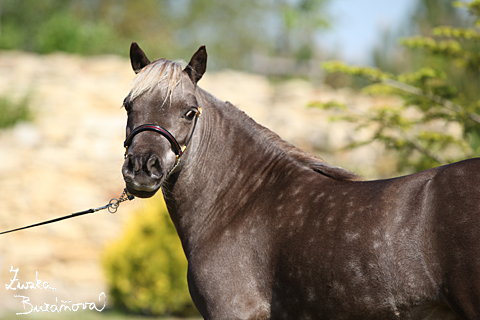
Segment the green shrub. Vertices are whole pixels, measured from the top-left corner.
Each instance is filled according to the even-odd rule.
[[[121,37],[109,19],[102,19],[96,18],[96,9],[89,4],[74,0],[50,0],[46,1],[28,0],[1,0],[0,17],[1,22],[0,45],[0,50],[21,50],[32,51],[44,54],[55,52],[65,52],[85,55],[108,54],[124,54],[129,51],[125,49],[130,41]]]
[[[189,294],[186,277],[187,269],[187,262],[180,241],[166,209],[163,200],[153,199],[147,202],[144,209],[134,214],[122,237],[115,242],[108,246],[103,256],[103,264],[110,291],[110,296],[113,300],[114,307],[125,312],[159,316],[164,315],[190,316],[197,315]]]
[[[17,102],[10,98],[6,96],[0,96],[0,129],[7,128],[14,126],[17,122],[24,121],[29,121],[33,120],[33,115],[29,106],[29,98],[25,97]]]
[[[114,46],[116,39],[113,29],[104,23],[96,22],[83,21],[69,13],[65,13],[53,15],[52,17],[40,25],[36,34],[35,48],[37,52],[44,54],[60,51],[71,53],[77,53],[86,55],[97,54],[108,52],[110,47]]]

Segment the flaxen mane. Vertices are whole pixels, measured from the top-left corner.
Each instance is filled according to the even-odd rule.
[[[282,139],[276,134],[266,128],[264,129],[269,131],[269,134],[273,136],[272,139],[276,145],[290,157],[293,161],[297,162],[301,165],[306,167],[316,172],[326,176],[337,180],[348,181],[357,181],[362,179],[356,174],[342,168],[329,165],[321,159],[298,148]]]
[[[362,178],[356,174],[342,168],[329,165],[321,159],[316,157],[310,153],[306,152],[287,142],[275,133],[267,128],[257,123],[242,111],[241,112],[242,114],[255,129],[260,131],[260,135],[262,135],[267,143],[277,148],[281,152],[283,153],[293,161],[318,173],[337,180],[348,181],[358,181]],[[227,101],[226,104],[229,107],[239,110],[239,109]]]

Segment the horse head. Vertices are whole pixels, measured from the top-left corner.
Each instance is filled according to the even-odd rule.
[[[193,134],[201,109],[196,96],[196,86],[206,70],[207,53],[203,45],[192,57],[188,65],[183,69],[180,63],[162,59],[151,62],[135,41],[130,47],[130,56],[132,67],[137,75],[132,83],[132,89],[124,101],[124,106],[128,117],[127,121],[125,147],[125,160],[122,170],[127,189],[132,195],[145,198],[153,196],[158,190],[169,174],[175,169]]]

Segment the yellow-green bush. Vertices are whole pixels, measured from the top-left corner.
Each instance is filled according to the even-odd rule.
[[[33,121],[34,115],[29,105],[30,96],[25,96],[20,101],[16,101],[7,96],[0,96],[0,129],[12,127],[19,122],[24,121]]]
[[[187,262],[180,241],[166,209],[164,202],[156,198],[148,201],[143,209],[133,215],[122,237],[107,247],[103,257],[103,264],[110,291],[110,296],[113,301],[114,307],[126,312],[153,315],[178,315],[189,316],[196,313],[188,291],[186,276],[187,268]]]

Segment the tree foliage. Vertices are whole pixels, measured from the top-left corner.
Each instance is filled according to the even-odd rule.
[[[380,141],[389,149],[399,153],[398,171],[417,171],[475,156],[480,154],[480,93],[478,89],[480,84],[479,13],[480,1],[476,0],[470,3],[454,2],[455,7],[465,8],[476,18],[469,27],[438,26],[431,29],[430,35],[420,35],[401,39],[400,43],[412,53],[419,52],[422,56],[423,65],[412,71],[396,74],[383,71],[377,68],[350,66],[338,61],[326,62],[323,67],[330,73],[340,73],[369,80],[369,85],[363,88],[364,92],[371,94],[390,94],[402,98],[403,103],[395,106],[391,105],[370,109],[364,112],[353,110],[344,105],[339,108],[339,103],[311,103],[318,107],[342,110],[341,114],[335,119],[349,121],[355,124],[358,130],[368,127],[374,133],[366,140],[353,142],[348,148],[354,148],[375,141]]]
[[[0,49],[12,49],[48,53],[59,51],[84,54],[119,53],[114,47],[118,39],[114,27],[104,22],[87,19],[75,10],[74,1],[70,0],[47,0],[43,1],[27,0],[18,1],[12,0],[1,0],[0,5]]]
[[[294,2],[286,0],[279,0],[277,3],[281,18],[281,30],[283,31],[278,33],[277,49],[279,55],[294,57],[299,60],[306,60],[314,58],[316,49],[315,45],[315,36],[318,30],[325,29],[329,27],[329,22],[326,16],[319,14],[325,6],[327,0],[302,0]]]
[[[415,70],[425,65],[425,61],[431,58],[418,51],[410,51],[403,47],[397,42],[398,38],[412,35],[431,36],[433,27],[441,26],[466,27],[468,24],[464,11],[458,10],[452,7],[452,0],[417,0],[413,9],[409,17],[396,29],[388,29],[383,31],[382,38],[374,49],[372,57],[374,65],[386,71],[397,73]]]
[[[13,49],[47,53],[58,51],[92,55],[105,53],[128,54],[128,44],[133,41],[141,43],[143,48],[156,57],[183,57],[195,51],[200,45],[205,44],[215,59],[210,61],[209,67],[220,68],[224,67],[239,68],[248,66],[248,57],[254,52],[260,52],[264,54],[284,54],[297,57],[309,57],[316,49],[314,35],[317,31],[325,28],[327,24],[323,7],[328,0],[297,0],[289,1],[251,0],[233,1],[211,0],[14,0],[1,0],[0,5],[0,49]],[[278,39],[286,39],[284,44]]]

